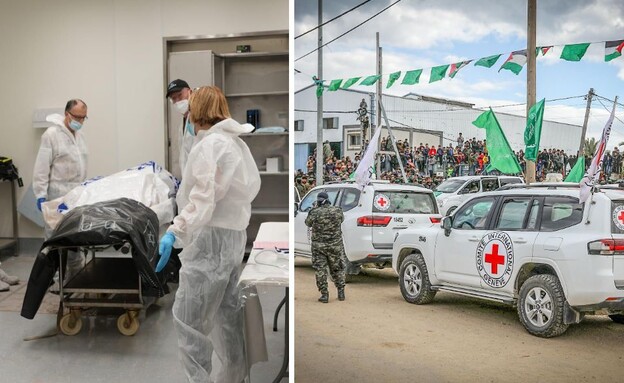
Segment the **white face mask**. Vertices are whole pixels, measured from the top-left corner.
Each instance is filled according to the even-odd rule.
[[[173,104],[174,108],[181,114],[184,115],[188,110],[189,105],[188,100],[182,100]]]

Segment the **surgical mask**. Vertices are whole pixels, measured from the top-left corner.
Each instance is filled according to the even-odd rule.
[[[176,110],[177,111],[181,114],[185,114],[188,110],[189,105],[188,100],[182,100],[177,102],[173,105]]]
[[[72,119],[69,124],[69,127],[75,131],[77,131],[81,129],[83,125],[79,122]]]
[[[194,124],[190,122],[190,117],[188,117],[186,123],[186,129],[191,136],[195,136],[195,131]]]

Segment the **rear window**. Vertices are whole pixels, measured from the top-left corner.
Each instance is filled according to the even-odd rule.
[[[554,231],[573,226],[581,222],[583,213],[583,205],[579,204],[578,198],[566,197],[545,197],[544,206],[542,214],[541,227],[541,231]]]
[[[335,205],[336,200],[338,195],[339,189],[334,188],[332,189],[325,189],[319,188],[308,193],[302,201],[300,205],[299,210],[303,212],[307,212],[312,209],[317,199],[318,194],[323,191],[327,193],[330,201],[332,205]]]
[[[455,179],[448,179],[437,186],[434,190],[435,191],[442,193],[452,193],[456,191],[466,182],[465,180]]]
[[[433,214],[437,213],[437,205],[434,197],[432,193],[425,193],[410,191],[376,191],[373,201],[373,212],[401,214]]]

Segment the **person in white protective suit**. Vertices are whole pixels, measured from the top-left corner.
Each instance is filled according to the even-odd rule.
[[[256,164],[247,145],[238,136],[242,133],[249,133],[255,128],[248,124],[242,125],[231,119],[226,99],[219,88],[210,86],[196,89],[190,97],[190,119],[193,125],[192,133],[196,135],[196,141],[189,155],[177,197],[179,213],[161,240],[159,248],[160,258],[155,271],[161,271],[168,261],[173,245],[184,248],[180,255],[181,265],[179,284],[173,307],[174,327],[177,333],[180,358],[189,382],[209,382],[212,369],[212,354],[214,350],[222,365],[222,370],[214,377],[217,382],[242,382],[246,375],[242,313],[239,301],[239,267],[243,259],[246,241],[246,231],[251,213],[251,203],[260,189],[260,179]]]
[[[64,115],[54,114],[47,116],[46,120],[53,124],[42,134],[40,147],[35,162],[33,177],[33,189],[37,202],[37,208],[41,210],[41,203],[61,197],[86,180],[88,149],[84,138],[80,130],[87,119],[87,106],[82,100],[72,99],[67,102]],[[81,254],[74,252],[68,252],[67,267],[67,277],[73,275],[82,267],[84,260]],[[46,240],[53,234],[53,228],[46,225],[44,229],[44,236]]]
[[[166,96],[172,103],[176,111],[182,115],[181,123],[176,128],[181,142],[179,156],[180,171],[183,172],[190,152],[194,142],[195,137],[190,131],[191,124],[188,117],[189,101],[192,91],[186,80],[177,79],[168,84]]]

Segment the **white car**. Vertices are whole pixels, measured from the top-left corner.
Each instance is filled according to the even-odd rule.
[[[432,190],[416,186],[393,184],[381,181],[373,181],[361,191],[356,183],[337,183],[322,185],[311,190],[302,200],[295,214],[295,255],[311,257],[310,232],[304,221],[316,200],[319,192],[324,191],[329,195],[330,203],[343,209],[344,217],[342,228],[344,245],[347,258],[347,274],[358,274],[362,265],[373,264],[379,268],[390,266],[393,242],[397,233],[410,228],[424,228],[439,224],[441,219]]]
[[[446,180],[436,187],[434,190],[441,214],[446,215],[450,215],[457,207],[477,193],[484,192],[493,191],[503,186],[510,184],[525,183],[521,177],[513,176],[491,176],[467,176],[453,177]]]
[[[520,320],[529,333],[542,337],[556,336],[565,332],[569,324],[577,323],[587,314],[608,314],[613,321],[624,324],[624,189],[599,189],[585,204],[579,204],[579,189],[562,183],[557,186],[547,184],[533,187],[522,186],[483,194],[473,198],[458,208],[455,214],[442,218],[442,225],[426,228],[404,230],[396,238],[393,249],[392,267],[398,273],[401,293],[407,302],[419,304],[429,303],[440,290],[516,305]]]

